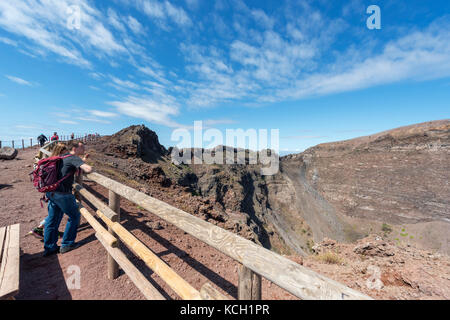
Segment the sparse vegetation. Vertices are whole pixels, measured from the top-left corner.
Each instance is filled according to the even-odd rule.
[[[310,239],[308,240],[307,240],[306,244],[308,248],[309,251],[312,252],[312,249],[314,245],[314,241]]]
[[[325,252],[318,255],[316,257],[318,260],[328,264],[339,264],[337,265],[343,264],[344,261],[342,257],[341,257],[336,253],[329,251]]]
[[[385,234],[388,234],[392,232],[393,230],[391,226],[389,224],[383,223],[381,229]]]

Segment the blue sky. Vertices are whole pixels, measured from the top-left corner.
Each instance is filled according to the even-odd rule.
[[[161,142],[167,147],[174,144],[170,139],[172,131],[179,127],[192,127],[194,120],[203,120],[205,125],[223,130],[229,128],[280,129],[280,152],[296,152],[319,143],[351,138],[418,122],[450,118],[450,1],[432,1],[328,1],[154,0],[91,1],[87,0],[1,0],[0,8],[0,140],[27,138],[54,131],[64,134],[94,132],[110,134],[132,124],[144,124],[158,133]],[[381,8],[381,29],[368,30],[366,8],[373,3]],[[80,28],[69,28],[68,23],[74,16],[68,8],[80,7]]]

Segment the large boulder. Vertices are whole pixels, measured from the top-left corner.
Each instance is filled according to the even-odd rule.
[[[0,159],[8,160],[12,160],[13,159],[17,156],[18,152],[17,149],[9,147],[2,147],[4,148],[0,148]]]

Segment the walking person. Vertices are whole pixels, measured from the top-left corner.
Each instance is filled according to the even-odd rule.
[[[58,141],[59,139],[59,135],[58,137],[57,132],[54,132],[53,136],[51,137],[50,141]]]
[[[85,152],[83,142],[72,141],[68,146],[68,152],[62,155],[62,164],[59,170],[58,178],[63,180],[55,191],[45,193],[48,200],[48,216],[45,221],[44,232],[44,256],[48,256],[59,252],[63,254],[79,247],[79,244],[75,243],[78,228],[80,219],[80,212],[75,197],[72,193],[72,187],[74,180],[74,176],[78,169],[86,173],[92,172],[92,168],[88,165],[80,158]],[[58,229],[64,213],[68,215],[68,219],[61,244],[61,248],[57,246],[58,236]]]
[[[46,141],[48,141],[48,138],[43,134],[42,134],[38,136],[37,139],[40,145],[40,147],[43,147]]]
[[[71,140],[74,140],[74,133],[71,133]]]

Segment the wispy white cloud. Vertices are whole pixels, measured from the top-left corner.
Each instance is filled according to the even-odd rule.
[[[113,26],[116,29],[122,32],[125,32],[126,30],[125,26],[124,25],[118,15],[113,9],[109,8],[108,7],[107,14],[109,24]]]
[[[140,89],[140,86],[137,84],[129,80],[122,80],[114,76],[111,76],[111,78],[112,82],[108,84],[119,90],[125,91],[131,89]]]
[[[101,73],[97,72],[92,72],[88,74],[90,75],[88,76],[90,76],[95,79],[98,80],[99,80],[105,77],[105,75]]]
[[[179,114],[179,110],[178,106],[166,104],[156,100],[154,97],[141,96],[141,97],[130,96],[123,101],[114,101],[108,102],[108,104],[117,108],[117,111],[128,116],[143,119],[147,121],[171,127],[178,127],[181,126],[170,118]]]
[[[188,15],[183,8],[178,6],[174,5],[168,1],[146,0],[136,0],[135,3],[140,10],[141,10],[148,16],[159,21],[161,27],[166,27],[167,22],[171,22],[176,24],[179,26],[192,26],[192,21]]]
[[[119,116],[116,113],[104,111],[96,110],[88,110],[88,112],[92,114],[94,116],[106,118],[113,118]]]
[[[135,34],[139,34],[143,32],[144,30],[143,26],[142,25],[138,20],[131,16],[128,16],[127,20],[128,26]]]
[[[5,75],[9,80],[18,84],[28,86],[33,86],[33,83],[30,82],[21,78],[14,76],[9,75]]]
[[[74,125],[78,124],[78,122],[70,120],[66,120],[62,119],[63,120],[58,120],[59,123],[65,124],[69,124]]]
[[[17,41],[15,41],[11,39],[4,37],[0,37],[0,42],[16,47],[18,46],[18,45]]]
[[[356,42],[360,47],[340,41],[345,34],[355,32],[345,19],[327,17],[326,12],[314,8],[311,1],[286,3],[271,11],[254,8],[240,0],[216,1],[213,13],[200,19],[194,10],[201,5],[197,0],[186,0],[175,3],[167,0],[137,0],[115,1],[123,6],[132,6],[131,10],[121,11],[104,6],[95,6],[97,2],[86,0],[0,1],[0,27],[18,38],[0,37],[0,42],[16,47],[25,54],[38,58],[54,54],[64,61],[85,68],[90,77],[110,87],[105,94],[113,97],[109,103],[119,113],[170,126],[177,126],[175,119],[183,108],[219,106],[228,103],[238,103],[242,105],[263,105],[267,103],[301,99],[311,96],[320,96],[408,80],[427,80],[450,76],[450,24],[447,16],[426,27],[392,34],[391,41],[384,43],[376,38]],[[174,61],[157,56],[159,40],[163,43],[165,32],[147,24],[154,24],[166,31],[173,31],[173,37],[184,36],[178,52],[170,52],[175,57],[182,57],[181,61]],[[74,4],[80,6],[82,15],[80,30],[67,30],[67,7]],[[113,112],[86,109],[87,116],[76,115],[84,121],[106,121]],[[362,4],[361,0],[354,0],[342,10],[345,15]],[[155,43],[153,37],[143,37],[145,30],[151,30],[164,35]],[[29,86],[34,83],[9,75],[10,81]],[[220,120],[210,120],[210,125],[221,124]],[[143,14],[134,16],[130,15],[137,9]],[[231,10],[232,14],[221,14],[220,10]],[[97,58],[103,63],[97,66]],[[89,86],[94,91],[98,86]],[[124,91],[128,97],[123,98]]]
[[[206,119],[208,120],[203,120],[203,124],[206,126],[211,126],[225,124],[232,124],[236,123],[236,121],[231,119]]]
[[[33,125],[15,125],[16,128],[21,129],[34,129],[37,127]]]
[[[306,32],[300,27],[288,22],[285,34],[272,30],[264,30],[255,35],[253,40],[236,39],[231,42],[228,51],[219,50],[215,47],[201,47],[197,45],[182,44],[180,48],[186,55],[187,64],[186,70],[198,78],[190,84],[188,104],[195,106],[210,106],[231,101],[250,102],[260,104],[300,99],[311,96],[317,96],[355,90],[407,80],[427,80],[450,76],[450,24],[443,19],[436,21],[423,30],[412,31],[405,35],[377,47],[364,50],[349,50],[337,52],[327,57],[326,63],[321,62],[327,49],[335,40],[323,32],[343,23],[339,20],[327,24],[327,20],[320,22],[323,17],[314,11],[311,16],[323,27]]]
[[[79,117],[75,117],[75,119],[83,121],[92,122],[102,123],[106,124],[110,124],[111,122],[107,120],[99,119],[95,117],[85,117],[81,116]]]
[[[77,47],[80,47],[89,54],[101,57],[127,53],[126,49],[102,23],[102,14],[86,0],[79,0],[75,1],[65,0],[30,1],[16,0],[18,1],[0,1],[0,27],[12,33],[26,38],[48,52],[53,53],[61,57],[66,61],[84,67],[91,67],[91,62],[86,59]],[[70,16],[67,10],[71,5],[76,5],[81,9],[80,29],[71,30],[66,26]]]

